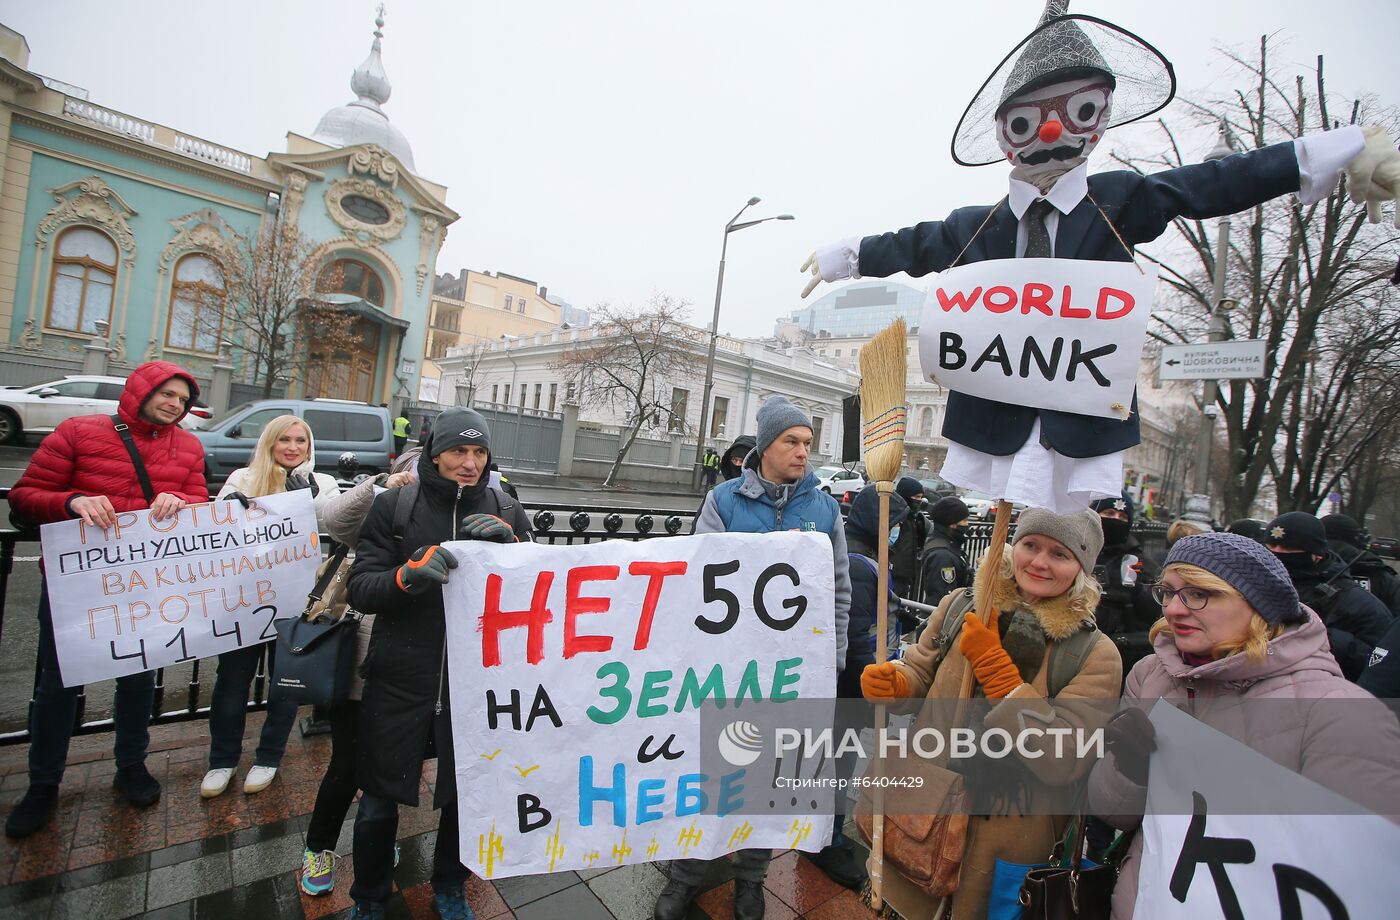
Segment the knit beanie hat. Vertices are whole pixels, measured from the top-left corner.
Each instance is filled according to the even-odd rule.
[[[1210,572],[1225,581],[1241,594],[1260,616],[1270,623],[1286,623],[1301,622],[1306,619],[1288,572],[1275,555],[1259,542],[1234,533],[1207,533],[1182,538],[1170,550],[1164,568],[1177,564],[1193,565]]]
[[[1028,536],[1038,534],[1049,537],[1063,544],[1075,557],[1086,574],[1092,573],[1098,555],[1102,549],[1104,539],[1099,514],[1087,509],[1067,515],[1058,515],[1045,509],[1029,508],[1021,513],[1017,521],[1013,545]]]
[[[464,445],[475,445],[490,449],[489,429],[483,416],[475,410],[462,407],[454,407],[442,411],[432,425],[429,449],[434,458],[451,448]]]
[[[1326,515],[1321,519],[1326,535],[1329,540],[1345,543],[1358,549],[1367,549],[1366,541],[1362,538],[1362,529],[1359,523],[1353,518],[1344,514],[1337,513]]]
[[[946,496],[933,504],[930,510],[930,517],[935,523],[946,526],[958,523],[968,518],[970,514],[968,506],[959,498],[955,496]]]
[[[912,500],[913,496],[921,494],[925,491],[921,482],[915,478],[906,476],[899,479],[895,486],[895,491],[908,502]]]
[[[1300,511],[1292,511],[1281,515],[1272,520],[1266,527],[1263,539],[1266,545],[1278,545],[1319,555],[1326,555],[1328,551],[1326,531],[1322,522],[1314,515]]]
[[[760,456],[775,439],[790,427],[801,426],[812,430],[813,424],[809,417],[784,397],[780,396],[773,396],[763,403],[757,414],[757,435],[756,448]]]
[[[1265,536],[1265,527],[1263,523],[1251,518],[1243,518],[1231,522],[1226,529],[1230,533],[1239,535],[1263,543]]]

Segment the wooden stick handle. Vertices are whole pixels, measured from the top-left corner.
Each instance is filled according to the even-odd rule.
[[[879,480],[876,484],[879,502],[877,545],[877,628],[876,659],[879,665],[888,661],[889,530],[890,496],[894,490],[894,482]],[[877,784],[873,791],[873,806],[871,852],[871,873],[872,907],[878,911],[882,906],[883,833],[884,829],[884,789]],[[886,727],[886,707],[879,703],[875,710],[875,728],[876,748],[871,770],[873,775],[881,776],[882,762],[880,738]]]
[[[986,568],[989,589],[993,579],[998,578],[1011,518],[1011,503],[1002,498],[998,503],[991,543],[982,565]],[[965,669],[960,688],[953,726],[961,727],[966,713],[966,702],[971,696],[974,678],[974,671],[970,666]],[[980,621],[986,626],[990,619],[992,590],[988,590],[978,599],[976,613]]]

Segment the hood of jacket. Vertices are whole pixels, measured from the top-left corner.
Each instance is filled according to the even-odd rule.
[[[741,474],[736,471],[731,461],[736,456],[743,460],[756,447],[756,437],[749,435],[740,435],[726,450],[720,459],[720,472],[725,480],[736,478]]]
[[[1314,671],[1341,678],[1342,672],[1330,649],[1326,627],[1315,612],[1304,606],[1308,619],[1268,642],[1268,653],[1262,660],[1254,661],[1242,654],[1234,654],[1199,665],[1192,665],[1184,661],[1171,635],[1165,631],[1157,636],[1153,643],[1155,656],[1168,675],[1179,680],[1209,680],[1236,687],[1244,686],[1268,679]]]
[[[200,394],[199,385],[191,373],[173,362],[153,361],[141,365],[134,369],[128,377],[118,402],[118,412],[129,427],[149,432],[172,427],[179,424]],[[185,381],[190,389],[190,399],[180,417],[169,425],[157,425],[142,418],[140,412],[146,401],[160,385],[175,377]]]
[[[879,495],[873,484],[861,490],[851,504],[845,526],[849,548],[867,555],[878,548],[879,512]],[[904,499],[896,492],[891,492],[889,506],[889,525],[892,529],[908,519],[910,510]]]
[[[1000,575],[993,580],[988,565],[979,566],[974,585],[974,597],[979,608],[983,597],[990,593],[992,602],[997,610],[1006,613],[1021,607],[1033,613],[1047,636],[1052,640],[1061,641],[1079,631],[1085,623],[1094,621],[1095,606],[1084,598],[1072,599],[1068,593],[1054,597],[1027,601],[1022,598],[1014,578],[1011,560],[1012,548],[1009,544],[1004,551]]]

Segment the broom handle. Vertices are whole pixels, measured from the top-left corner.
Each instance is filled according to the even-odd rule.
[[[876,652],[878,664],[884,664],[888,659],[887,639],[888,633],[889,532],[890,528],[889,519],[890,496],[894,487],[894,482],[880,481],[876,483],[879,502],[879,526],[877,538],[877,635]],[[871,845],[871,905],[877,912],[883,907],[882,886],[884,811],[884,788],[877,784],[873,791],[873,807]],[[872,775],[881,776],[882,745],[878,743],[886,728],[886,708],[882,703],[875,706],[875,736],[877,740]]]
[[[988,570],[988,587],[999,573],[1011,517],[1011,503],[1002,498],[998,503],[991,543],[983,564]],[[966,710],[967,701],[971,696],[974,677],[974,670],[969,665],[964,672],[960,688],[953,726],[958,728],[962,725]],[[976,615],[985,626],[990,620],[992,590],[987,590],[978,600]]]

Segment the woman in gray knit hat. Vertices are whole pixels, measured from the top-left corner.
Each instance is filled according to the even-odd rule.
[[[1092,733],[1102,727],[1112,707],[1058,703],[1117,700],[1121,677],[1121,660],[1113,642],[1096,629],[1093,616],[1101,594],[1091,572],[1104,539],[1098,515],[1088,509],[1065,516],[1034,507],[1020,514],[1013,546],[1004,554],[1000,571],[992,572],[984,564],[976,574],[974,589],[953,591],[942,600],[919,641],[900,661],[865,667],[860,681],[866,699],[889,703],[894,711],[916,711],[912,733],[927,728],[946,734],[951,727],[952,706],[914,707],[916,701],[957,699],[966,672],[975,676],[974,697],[986,700],[973,708],[973,728],[1005,729],[1015,736],[1028,717],[1046,728]],[[958,886],[953,895],[953,917],[985,917],[996,860],[1027,864],[1042,861],[1064,830],[1071,793],[1092,766],[1089,760],[1025,757],[1018,754],[998,760],[972,758],[948,764],[962,774],[972,810]],[[888,900],[905,916],[931,916],[937,901],[888,866],[883,877]],[[885,791],[886,811],[896,830],[912,808],[927,811],[927,793],[904,806],[895,790]],[[987,626],[975,616],[977,599],[990,596],[992,612]]]
[[[1154,593],[1164,612],[1150,633],[1155,653],[1138,662],[1127,677],[1124,702],[1139,701],[1148,708],[1158,698],[1184,701],[1194,715],[1280,764],[1382,814],[1393,814],[1400,795],[1400,726],[1384,705],[1345,679],[1329,648],[1326,628],[1313,611],[1301,603],[1285,568],[1271,552],[1254,540],[1231,533],[1209,533],[1182,538],[1172,548]],[[1094,768],[1089,785],[1089,810],[1127,833],[1135,830],[1144,812],[1152,750],[1157,749],[1153,725],[1140,708],[1126,708],[1113,719],[1106,732],[1109,755]],[[1132,917],[1143,841],[1139,833],[1132,842],[1113,895],[1113,918]],[[1239,706],[1240,701],[1287,700],[1289,704]]]

